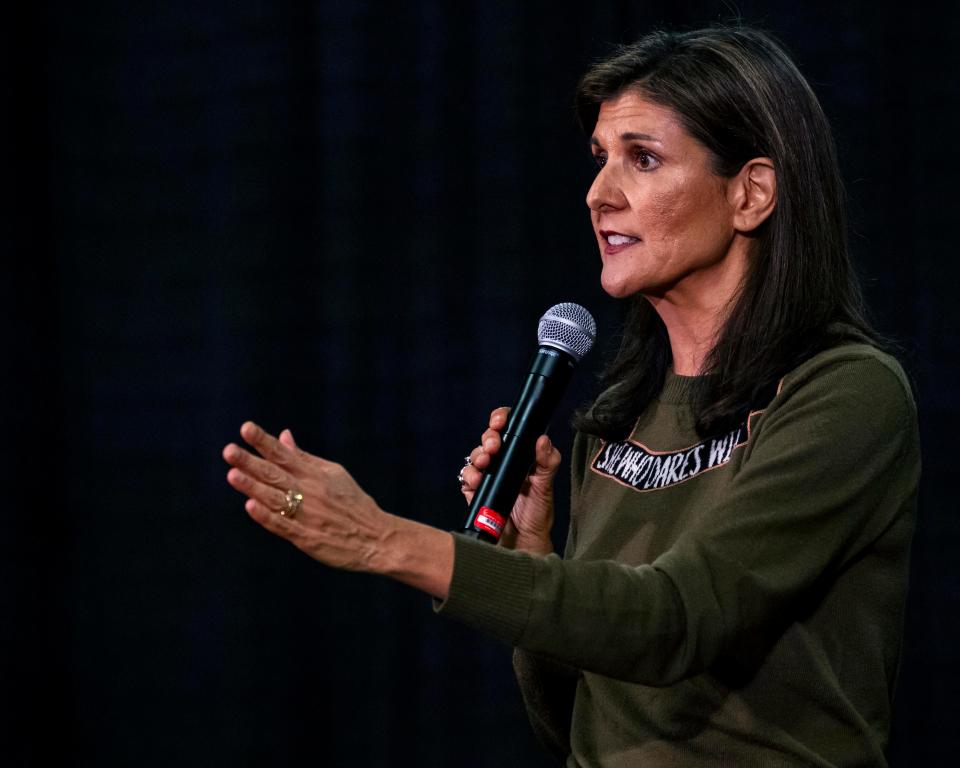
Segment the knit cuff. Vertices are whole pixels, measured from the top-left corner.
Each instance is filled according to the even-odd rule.
[[[438,613],[484,631],[511,645],[516,644],[527,625],[534,581],[534,565],[530,555],[502,548],[454,533],[455,550],[453,574],[448,596],[444,601],[434,599],[434,610]]]

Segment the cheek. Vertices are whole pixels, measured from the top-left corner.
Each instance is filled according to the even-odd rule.
[[[654,228],[661,242],[683,249],[691,257],[695,252],[715,250],[722,245],[728,228],[727,215],[716,187],[711,180],[682,180],[652,197],[650,209]]]
[[[689,195],[683,182],[678,180],[661,189],[654,190],[650,196],[650,209],[659,220],[666,220],[670,218],[682,218],[690,207]]]
[[[649,241],[664,244],[678,244],[685,239],[695,214],[696,204],[687,193],[683,183],[675,183],[664,189],[651,193],[646,208],[646,229]]]

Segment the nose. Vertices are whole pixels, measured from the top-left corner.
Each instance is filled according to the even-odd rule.
[[[625,198],[609,163],[599,170],[586,195],[586,204],[592,211],[601,212],[608,210],[615,210],[623,207],[625,203]]]

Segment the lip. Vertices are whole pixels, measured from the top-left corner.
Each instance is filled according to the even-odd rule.
[[[598,230],[602,242],[601,249],[604,254],[610,256],[617,254],[636,245],[643,240],[637,236],[612,230]],[[636,238],[636,242],[620,245],[612,245],[607,241],[610,235],[619,235]]]

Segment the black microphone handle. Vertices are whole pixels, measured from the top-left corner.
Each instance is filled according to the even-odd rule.
[[[518,495],[535,459],[535,447],[538,437],[546,432],[552,415],[560,400],[572,375],[575,364],[573,356],[552,347],[542,345],[538,350],[519,396],[509,415],[507,423],[501,435],[502,441],[500,450],[494,455],[474,495],[464,528],[465,534],[494,544],[498,541]]]

